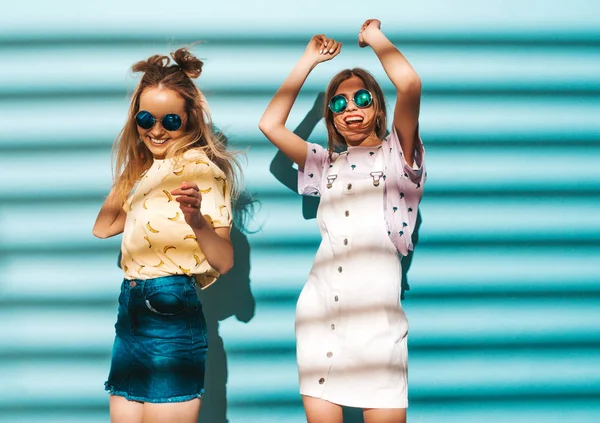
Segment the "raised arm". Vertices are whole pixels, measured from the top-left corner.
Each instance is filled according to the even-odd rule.
[[[396,89],[397,97],[394,112],[393,124],[397,131],[405,158],[409,165],[413,166],[414,153],[420,107],[421,89],[421,81],[419,76],[399,50],[393,45],[381,31],[381,21],[374,19],[369,19],[362,26],[359,35],[359,47],[370,46],[378,57],[386,73]]]
[[[293,166],[293,162],[279,150],[278,150],[271,163],[270,170],[273,175],[280,182],[291,190],[297,193],[298,181],[298,172]],[[293,132],[303,140],[307,140],[316,126],[323,117],[323,111],[325,92],[319,92],[316,98],[312,108],[298,126]]]
[[[122,233],[124,229],[126,217],[126,212],[122,209],[123,203],[116,195],[113,188],[104,202],[98,215],[92,231],[94,236],[101,238],[108,238]]]
[[[317,64],[331,59],[339,54],[343,45],[322,35],[316,35],[310,41],[303,55],[275,94],[264,113],[259,123],[259,128],[274,145],[290,159],[298,165],[299,169],[303,169],[306,159],[307,150],[306,141],[301,138],[285,127],[289,114],[303,84],[312,70]]]

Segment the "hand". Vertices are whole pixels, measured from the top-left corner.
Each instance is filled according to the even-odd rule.
[[[328,38],[323,34],[313,36],[306,48],[305,54],[314,59],[315,63],[319,63],[330,60],[339,54],[343,45],[332,39]]]
[[[367,19],[363,24],[359,32],[358,41],[359,47],[363,48],[369,45],[368,41],[368,37],[370,33],[371,33],[375,30],[381,30],[381,22],[376,19]]]
[[[180,208],[184,215],[185,221],[193,228],[201,228],[205,222],[200,212],[200,208],[202,199],[202,196],[197,185],[192,182],[187,182],[183,181],[180,188],[171,191],[171,194],[176,197],[176,201],[180,202]]]

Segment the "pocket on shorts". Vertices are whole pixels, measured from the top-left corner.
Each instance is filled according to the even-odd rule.
[[[180,285],[171,285],[149,293],[145,295],[145,305],[153,313],[163,316],[174,316],[186,311],[186,300],[184,292],[184,287]]]

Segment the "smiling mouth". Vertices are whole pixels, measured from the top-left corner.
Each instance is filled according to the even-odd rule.
[[[357,116],[351,116],[353,117],[349,117],[344,120],[347,126],[355,125],[359,125],[363,123],[364,119],[364,118]]]
[[[169,140],[167,139],[156,139],[149,137],[148,138],[150,139],[151,143],[157,145],[161,145],[167,142]]]

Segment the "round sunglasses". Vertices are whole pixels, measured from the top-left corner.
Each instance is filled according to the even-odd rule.
[[[137,125],[146,130],[150,129],[156,124],[156,119],[149,111],[141,110],[136,114],[135,118]],[[162,117],[160,121],[164,129],[168,131],[176,131],[181,128],[182,122],[181,117],[176,114],[167,114]]]
[[[372,103],[372,95],[368,90],[364,89],[360,89],[354,93],[352,100],[357,107],[361,108],[365,108],[369,107]],[[339,94],[334,96],[333,96],[329,102],[329,107],[332,112],[336,114],[341,113],[345,111],[348,105],[348,100],[345,95]]]

